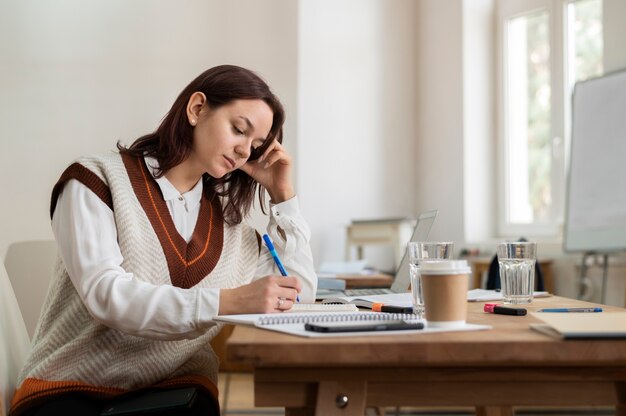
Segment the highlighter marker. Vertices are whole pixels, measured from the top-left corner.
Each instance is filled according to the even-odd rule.
[[[527,314],[527,310],[523,308],[513,308],[501,306],[494,304],[488,303],[484,305],[484,312],[497,314],[517,316],[523,316]]]
[[[377,312],[395,313],[408,314],[413,314],[413,307],[405,307],[386,305],[382,303],[373,303],[371,310]]]

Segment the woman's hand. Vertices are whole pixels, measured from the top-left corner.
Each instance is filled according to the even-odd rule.
[[[296,195],[293,186],[291,177],[292,167],[292,159],[281,144],[275,140],[257,160],[247,162],[240,168],[268,190],[272,202],[276,204],[287,200]]]
[[[220,289],[219,315],[236,314],[267,313],[278,312],[291,309],[301,288],[301,283],[296,277],[288,276],[266,276],[248,284],[232,289]]]

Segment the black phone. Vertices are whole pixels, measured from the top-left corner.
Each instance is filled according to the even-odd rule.
[[[193,406],[197,393],[195,386],[190,388],[183,388],[171,390],[157,390],[151,391],[135,396],[121,399],[105,407],[100,414],[102,416],[126,416],[147,414],[165,410],[178,410],[189,409]]]
[[[344,322],[305,323],[305,329],[309,331],[329,333],[334,332],[347,332],[370,331],[384,331],[407,330],[415,330],[424,328],[424,324],[421,322],[408,322],[401,320],[390,320],[382,321]]]

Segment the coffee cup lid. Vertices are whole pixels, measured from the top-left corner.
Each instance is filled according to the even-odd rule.
[[[421,262],[419,266],[421,274],[432,274],[436,275],[453,274],[460,274],[471,273],[471,269],[468,265],[467,260],[433,260],[431,261],[425,261]]]

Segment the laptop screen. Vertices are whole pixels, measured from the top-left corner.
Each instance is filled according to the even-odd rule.
[[[418,217],[414,231],[410,241],[414,242],[419,241],[427,241],[430,230],[438,212],[437,210],[432,210],[421,213]],[[409,269],[409,260],[406,249],[398,268],[391,289],[392,291],[397,293],[406,292],[408,289],[410,284]]]

